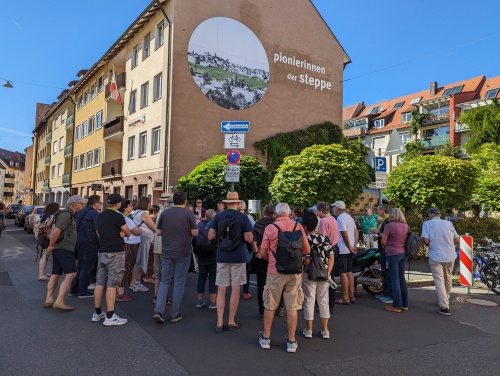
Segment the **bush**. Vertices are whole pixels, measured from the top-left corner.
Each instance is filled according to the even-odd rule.
[[[483,239],[486,237],[491,239],[496,242],[500,241],[500,218],[490,218],[468,217],[465,218],[459,218],[454,224],[456,230],[459,235],[464,235],[468,232],[473,238],[475,248],[478,245],[485,245],[488,243]]]

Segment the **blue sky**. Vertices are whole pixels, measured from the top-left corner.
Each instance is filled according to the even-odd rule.
[[[315,5],[352,60],[344,71],[344,105],[350,105],[362,100],[367,104],[427,89],[432,80],[441,85],[484,74],[488,77],[500,76],[500,32],[499,28],[500,0],[485,0],[478,2],[467,0],[412,0],[354,0],[312,0]],[[0,7],[0,41],[3,51],[0,61],[0,78],[13,81],[14,89],[0,88],[0,148],[21,151],[30,144],[34,125],[36,102],[53,103],[80,69],[91,67],[150,2],[149,0],[87,0],[83,2],[60,0],[38,1],[27,0],[21,1],[3,1]]]

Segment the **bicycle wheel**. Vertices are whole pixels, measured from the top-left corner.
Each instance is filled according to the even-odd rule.
[[[477,258],[475,257],[473,260],[472,272],[472,276],[474,280],[484,282],[481,275],[481,265]]]
[[[500,268],[498,264],[486,264],[483,268],[481,272],[481,278],[487,287],[496,294],[500,295],[500,272],[499,268]]]
[[[452,271],[452,275],[459,275],[460,273],[460,262],[459,258],[456,258],[454,264]]]

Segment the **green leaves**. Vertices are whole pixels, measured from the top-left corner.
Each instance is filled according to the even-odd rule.
[[[479,150],[481,145],[485,143],[494,143],[498,145],[500,144],[500,105],[495,98],[490,105],[474,108],[461,113],[460,118],[460,122],[469,126],[472,136],[464,146],[466,150],[469,154],[475,153]]]

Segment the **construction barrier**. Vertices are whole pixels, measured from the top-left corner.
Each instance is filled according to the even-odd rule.
[[[473,237],[466,235],[462,235],[460,238],[460,284],[464,286],[472,286],[472,276],[473,258],[472,254],[473,244]]]

